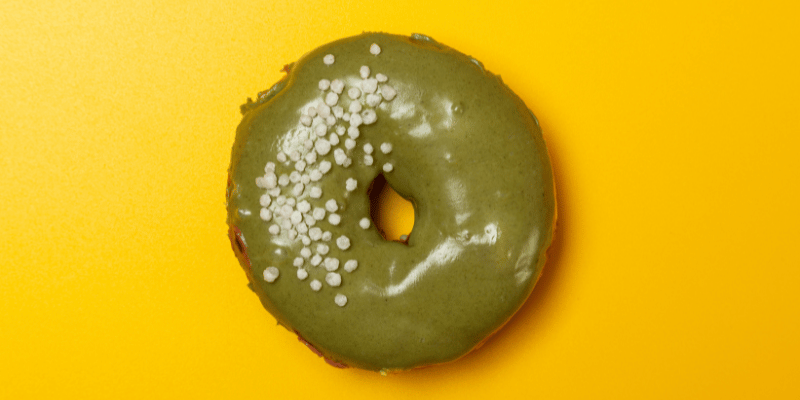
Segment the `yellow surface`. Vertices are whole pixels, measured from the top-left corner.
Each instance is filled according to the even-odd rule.
[[[224,2],[220,1],[11,1],[0,3],[0,170],[5,186],[0,192],[0,398],[193,398],[250,398],[387,399],[425,396],[459,399],[505,394],[513,398],[800,398],[800,343],[800,103],[798,2],[677,1],[655,6],[642,1],[480,3],[476,6],[446,1],[345,2],[325,1]],[[389,377],[361,371],[333,369],[312,354],[260,307],[234,257],[226,235],[224,200],[226,173],[241,102],[279,80],[281,67],[315,46],[363,31],[422,32],[476,57],[517,91],[541,120],[556,170],[560,220],[552,257],[534,294],[513,321],[487,345],[458,362]]]

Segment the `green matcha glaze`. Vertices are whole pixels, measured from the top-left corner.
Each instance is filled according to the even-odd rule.
[[[419,34],[409,37],[370,33],[334,42],[303,56],[276,87],[256,102],[242,107],[246,114],[237,131],[229,174],[228,225],[240,231],[238,236],[246,256],[237,251],[256,294],[282,325],[298,334],[332,361],[369,370],[402,370],[454,360],[469,352],[504,324],[524,304],[541,272],[554,229],[555,203],[551,166],[538,123],[521,100],[496,76],[484,70],[479,62]],[[325,269],[304,264],[310,276],[300,281],[292,262],[304,245],[283,233],[276,236],[267,231],[271,223],[259,219],[259,197],[266,192],[255,184],[256,178],[264,175],[265,164],[291,145],[302,110],[325,96],[318,86],[320,79],[340,79],[347,83],[338,104],[348,110],[347,88],[360,82],[359,67],[369,65],[372,75],[384,73],[398,96],[377,106],[377,123],[361,126],[355,149],[348,151],[353,163],[347,169],[334,163],[333,151],[317,160],[330,160],[334,167],[317,183],[324,191],[321,199],[308,198],[308,190],[299,197],[320,208],[331,197],[339,203],[342,222],[336,227],[323,220],[315,225],[334,234],[327,257],[358,260],[358,268],[349,274],[340,267],[342,286],[333,288],[325,283]],[[357,223],[370,215],[367,188],[388,161],[395,169],[384,174],[389,184],[415,205],[415,223],[407,245],[384,240],[373,224],[365,231]],[[268,284],[262,276],[268,266],[278,267],[281,276]],[[363,144],[373,144],[374,165],[365,166]],[[334,240],[343,234],[351,238],[351,248],[341,251]],[[295,170],[290,160],[277,166],[277,175]],[[344,182],[350,177],[358,180],[357,190],[347,193]],[[336,293],[345,294],[349,300],[343,308],[334,303]],[[378,149],[383,141],[393,144],[393,150],[385,155]],[[377,56],[369,53],[370,44],[377,43],[383,51]],[[308,286],[313,278],[324,285],[317,293]],[[333,53],[336,63],[325,66],[323,56]]]

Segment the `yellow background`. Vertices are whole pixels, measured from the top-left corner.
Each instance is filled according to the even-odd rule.
[[[676,1],[656,5],[640,1],[478,2],[420,1],[364,2],[322,1],[5,1],[0,6],[0,218],[0,398],[287,398],[405,398],[424,395],[457,399],[509,394],[513,398],[800,398],[800,351],[800,103],[798,2]],[[241,103],[281,77],[280,68],[316,46],[366,30],[426,34],[479,59],[508,83],[538,115],[554,161],[560,218],[550,261],[534,294],[510,324],[481,349],[454,363],[391,376],[329,367],[274,322],[249,290],[226,237],[224,198],[227,166]]]

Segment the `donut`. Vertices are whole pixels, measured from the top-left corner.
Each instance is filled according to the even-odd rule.
[[[243,118],[236,131],[226,192],[229,232],[233,250],[264,307],[285,327],[330,364],[388,373],[447,362],[464,356],[504,325],[527,299],[541,273],[554,232],[556,208],[553,173],[537,119],[499,77],[485,70],[480,62],[422,35],[402,36],[380,33],[366,33],[321,46],[284,68],[286,75],[276,84],[242,106]],[[404,241],[386,240],[370,218],[369,188],[378,175],[414,206],[414,226]]]

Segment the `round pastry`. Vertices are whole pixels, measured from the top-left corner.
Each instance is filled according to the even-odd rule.
[[[476,347],[508,321],[529,296],[541,272],[553,234],[555,219],[555,196],[550,162],[537,120],[520,99],[498,77],[485,70],[480,62],[422,35],[403,36],[368,33],[327,44],[285,67],[286,77],[241,108],[244,115],[233,146],[227,194],[230,240],[253,290],[273,317],[331,364],[385,372],[403,370],[457,359]],[[369,185],[381,174],[394,190],[414,204],[414,229],[404,242],[385,240],[370,219]]]

